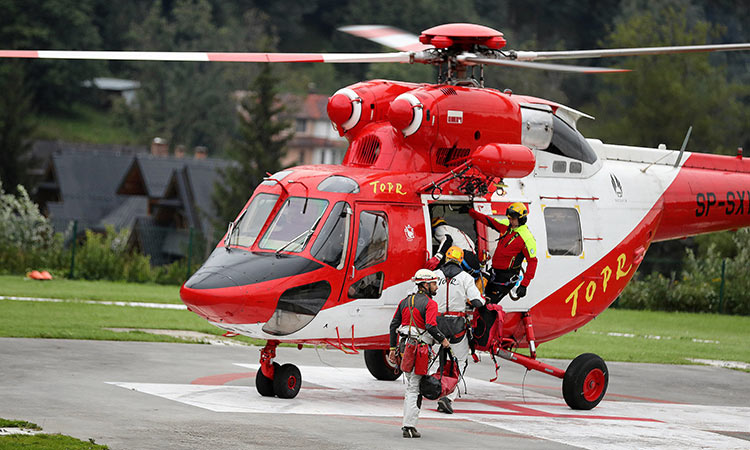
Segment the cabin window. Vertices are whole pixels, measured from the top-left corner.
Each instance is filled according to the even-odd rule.
[[[329,201],[322,199],[316,199],[300,197],[290,197],[286,201],[258,244],[261,249],[280,250],[291,252],[301,252],[306,246],[316,227],[327,207]]]
[[[312,256],[322,262],[336,268],[340,269],[343,267],[344,253],[346,246],[346,239],[349,234],[349,227],[351,210],[349,206],[346,202],[341,201],[335,204],[330,213],[312,247],[311,252]]]
[[[548,255],[581,255],[583,251],[580,217],[577,209],[573,208],[548,207],[544,209],[544,214],[547,236]]]
[[[318,190],[326,192],[345,193],[359,193],[360,191],[358,183],[349,177],[337,175],[334,175],[327,178],[320,183],[317,188]]]
[[[376,299],[381,297],[384,281],[384,273],[381,271],[364,277],[351,285],[348,290],[348,296],[351,298],[367,298]]]
[[[588,163],[593,164],[597,159],[596,154],[589,144],[581,134],[558,117],[553,114],[553,134],[551,142],[549,146],[545,151]]]
[[[553,173],[565,173],[567,170],[567,165],[566,161],[554,161],[553,164],[552,169]]]
[[[236,245],[246,247],[251,247],[258,236],[262,227],[266,221],[278,199],[278,194],[259,193],[252,201],[235,226],[238,231],[234,233],[233,239],[230,239],[230,245]]]
[[[359,229],[356,254],[354,264],[355,269],[360,270],[377,264],[386,260],[388,241],[388,226],[387,217],[384,212],[374,211],[364,211],[360,213],[359,222]]]

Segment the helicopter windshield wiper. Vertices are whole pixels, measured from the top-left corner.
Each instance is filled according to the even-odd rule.
[[[303,237],[307,238],[313,233],[319,222],[322,214],[315,222],[310,229],[306,230],[302,233],[292,239],[284,245],[278,249],[275,253],[278,258],[280,252],[285,249],[293,243]]]

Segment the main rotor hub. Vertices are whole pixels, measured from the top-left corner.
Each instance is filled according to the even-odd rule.
[[[461,23],[453,23],[436,26],[423,31],[419,39],[422,44],[428,45],[432,45],[436,48],[441,49],[453,47],[458,47],[464,50],[469,50],[475,45],[483,46],[496,50],[504,47],[506,43],[502,33],[491,28],[475,24]]]

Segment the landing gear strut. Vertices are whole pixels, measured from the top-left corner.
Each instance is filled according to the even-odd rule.
[[[573,360],[565,371],[540,361],[536,359],[536,349],[532,323],[530,314],[527,312],[522,316],[530,349],[530,357],[513,352],[508,348],[498,347],[492,352],[502,358],[521,365],[530,370],[536,370],[563,379],[562,391],[565,401],[570,408],[577,410],[589,410],[598,405],[605,395],[608,384],[608,370],[604,360],[597,355],[590,353],[581,354]]]
[[[276,355],[276,351],[279,341],[270,340],[261,351],[260,362],[260,369],[256,374],[256,378],[255,382],[258,393],[263,396],[277,396],[280,398],[294,398],[298,393],[301,387],[302,379],[300,370],[294,364],[287,364],[281,365],[273,360]]]

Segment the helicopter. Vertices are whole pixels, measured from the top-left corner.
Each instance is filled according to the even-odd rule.
[[[334,128],[350,142],[342,164],[295,166],[270,175],[261,182],[206,261],[182,286],[179,294],[189,310],[228,332],[265,340],[255,383],[260,396],[296,397],[302,384],[301,371],[293,364],[274,361],[278,344],[326,345],[351,354],[363,353],[368,371],[379,380],[396,380],[401,372],[387,360],[388,325],[400,300],[413,291],[412,277],[434,254],[431,220],[442,215],[476,241],[478,255],[491,256],[499,234],[462,212],[469,208],[501,219],[511,203],[524,203],[539,250],[538,277],[524,298],[499,302],[506,313],[501,342],[492,352],[495,356],[561,379],[563,398],[572,409],[592,409],[604,398],[609,379],[606,363],[594,353],[582,353],[563,370],[537,359],[537,346],[582,327],[611,305],[632,278],[651,243],[750,225],[750,163],[739,150],[736,157],[686,152],[687,137],[680,150],[615,145],[583,137],[576,127],[579,119],[593,117],[553,101],[484,87],[485,65],[587,73],[623,72],[619,69],[555,64],[538,61],[694,52],[749,50],[750,44],[735,44],[542,52],[503,50],[507,42],[500,31],[474,24],[454,23],[429,28],[416,38],[386,26],[357,26],[341,29],[401,51],[369,54],[202,53],[198,52],[115,52],[0,50],[0,57],[129,60],[358,63],[373,62],[420,63],[436,66],[437,83],[414,83],[372,79],[339,89],[328,99],[327,112]],[[528,356],[516,351],[527,347]]]

